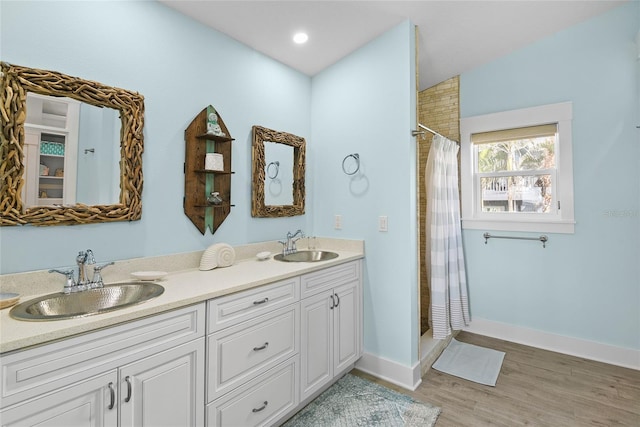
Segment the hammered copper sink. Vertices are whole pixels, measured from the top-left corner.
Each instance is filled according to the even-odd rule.
[[[274,255],[275,260],[287,262],[315,262],[328,260],[333,259],[338,257],[338,254],[334,252],[319,250],[306,250],[302,251],[299,251],[285,255],[281,254]]]
[[[149,282],[129,282],[107,285],[101,288],[92,289],[68,294],[62,293],[54,293],[26,301],[13,307],[9,313],[11,317],[18,320],[37,321],[62,320],[99,314],[128,307],[139,304],[159,296],[164,292],[164,287],[158,284]]]

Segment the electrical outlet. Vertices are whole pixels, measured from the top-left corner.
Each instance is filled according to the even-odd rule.
[[[388,217],[386,216],[379,216],[378,227],[378,231],[383,232],[387,232],[388,230]]]
[[[337,231],[338,230],[342,229],[342,216],[340,215],[335,215],[334,222],[334,227]]]

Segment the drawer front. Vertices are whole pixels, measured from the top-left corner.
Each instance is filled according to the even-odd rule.
[[[313,295],[328,289],[360,279],[360,261],[353,261],[351,262],[332,267],[319,271],[303,275],[301,279],[301,299]]]
[[[210,335],[207,339],[208,353],[208,390],[207,401],[211,401],[243,383],[257,376],[268,369],[298,353],[299,347],[299,304],[295,304],[272,313]]]
[[[208,302],[208,334],[253,318],[275,309],[283,307],[299,300],[300,277],[295,277],[272,284],[214,299]]]
[[[2,382],[1,407],[5,407],[22,400],[81,381],[99,372],[105,371],[192,340],[204,336],[205,305],[203,303],[140,320],[29,349],[3,355],[0,359],[0,365]]]
[[[226,395],[207,406],[207,427],[236,426],[248,427],[273,425],[298,405],[298,365],[297,356],[274,368],[240,388]]]

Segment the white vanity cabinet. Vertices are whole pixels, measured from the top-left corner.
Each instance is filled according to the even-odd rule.
[[[301,279],[302,290],[301,311],[301,401],[305,400],[352,366],[362,354],[361,286],[360,261],[355,261],[304,275]]]
[[[204,424],[204,318],[205,308],[204,303],[45,345],[4,355],[0,359],[2,374],[2,387],[0,419],[3,426],[152,426],[200,426]]]
[[[34,347],[0,354],[0,425],[5,426],[126,427],[193,426],[246,427],[279,425],[353,366],[362,353],[361,260],[355,260],[212,299],[208,301]]]
[[[207,427],[240,426],[244,427],[277,425],[291,416],[312,398],[338,379],[340,375],[352,368],[362,351],[361,288],[361,261],[357,260],[246,291],[208,301],[207,370]]]
[[[298,377],[300,321],[299,313],[300,277],[294,277],[279,282],[208,301],[207,372],[207,426],[240,426],[245,427],[271,425],[296,408],[299,402]]]

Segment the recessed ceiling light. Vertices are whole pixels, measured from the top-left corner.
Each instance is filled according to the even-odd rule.
[[[307,34],[303,32],[298,32],[300,33],[296,33],[293,37],[293,41],[297,44],[303,44],[307,42],[308,40],[308,36]]]

